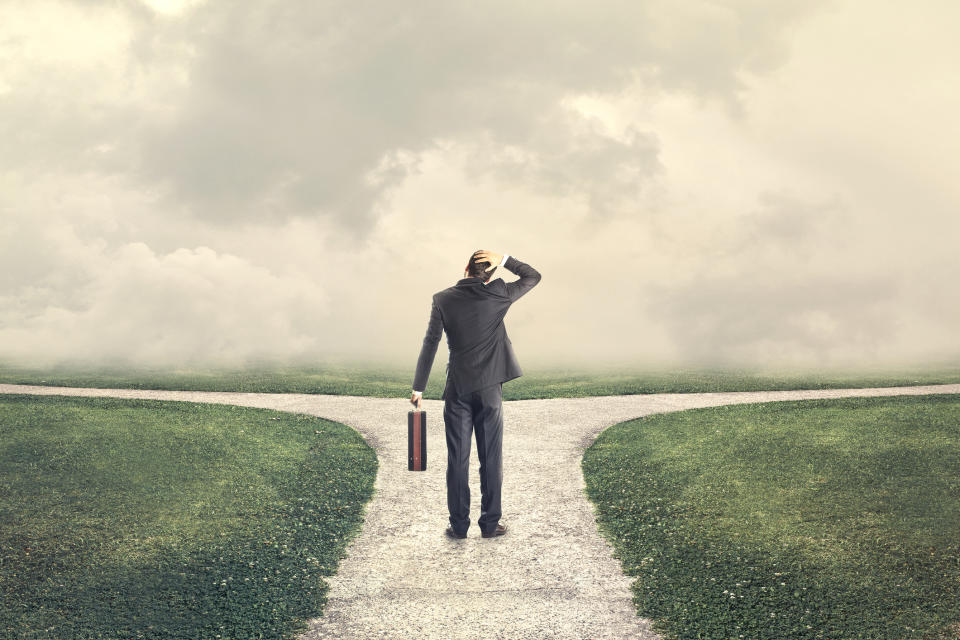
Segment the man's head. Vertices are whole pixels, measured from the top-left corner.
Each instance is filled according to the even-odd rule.
[[[477,277],[482,278],[483,282],[487,282],[493,274],[495,270],[486,271],[487,268],[491,266],[491,263],[487,261],[479,262],[475,262],[475,256],[482,250],[478,250],[471,255],[464,273],[464,277]]]

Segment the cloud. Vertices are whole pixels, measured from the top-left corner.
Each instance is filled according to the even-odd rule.
[[[478,153],[519,151],[520,175],[583,196],[602,214],[655,171],[657,150],[652,134],[638,132],[629,140],[614,140],[591,129],[558,105],[569,95],[623,91],[638,74],[650,79],[652,86],[683,89],[738,109],[741,72],[773,69],[787,55],[782,33],[817,6],[809,2],[778,3],[776,8],[744,2],[628,3],[521,5],[504,2],[484,3],[483,8],[438,1],[396,4],[327,1],[247,5],[229,2],[163,3],[158,14],[135,2],[118,11],[84,5],[19,5],[8,14],[36,13],[14,33],[36,35],[33,23],[66,24],[50,18],[63,7],[77,33],[100,33],[110,24],[108,44],[85,46],[90,64],[74,65],[65,55],[44,61],[17,45],[14,100],[8,106],[8,131],[43,162],[52,159],[73,170],[118,171],[135,183],[162,196],[162,207],[222,223],[299,215],[331,217],[356,236],[365,234],[376,220],[376,203],[408,174],[407,164],[372,177],[392,153],[424,153],[442,140],[471,138],[486,141]]]
[[[299,2],[245,4],[220,1],[141,0],[105,4],[34,0],[0,3],[0,133],[9,152],[0,155],[0,358],[34,361],[126,359],[140,363],[243,362],[269,355],[279,359],[319,359],[336,352],[406,364],[415,360],[427,319],[429,294],[457,281],[467,255],[480,246],[515,255],[541,269],[545,280],[507,318],[522,363],[784,362],[824,364],[957,355],[960,301],[946,285],[958,275],[953,240],[959,232],[955,113],[960,107],[950,64],[960,52],[949,26],[958,9],[948,1],[914,12],[853,0],[766,2],[747,0],[510,4]]]
[[[919,275],[941,260],[935,253],[925,256],[901,251],[878,215],[869,226],[850,202],[836,194],[815,201],[789,190],[761,191],[755,207],[726,220],[703,220],[696,226],[673,230],[685,237],[675,241],[686,248],[685,271],[645,284],[646,305],[643,314],[656,321],[676,347],[675,358],[684,362],[729,365],[748,363],[770,366],[828,367],[925,359],[941,362],[960,351],[960,344],[944,330],[960,314],[956,298]]]
[[[237,366],[258,358],[289,360],[330,346],[314,328],[327,313],[329,303],[322,289],[313,280],[297,274],[275,274],[244,259],[201,246],[158,255],[145,244],[136,241],[110,251],[77,243],[71,252],[59,251],[60,264],[47,265],[46,275],[35,279],[30,285],[5,291],[0,298],[0,343],[8,360],[38,366],[64,361],[173,365],[196,363]],[[76,241],[75,237],[50,230],[47,239],[62,246]],[[73,276],[66,282],[61,279],[66,273]]]

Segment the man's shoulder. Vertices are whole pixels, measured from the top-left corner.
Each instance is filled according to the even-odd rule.
[[[433,304],[438,304],[442,303],[446,300],[451,300],[451,295],[455,295],[455,286],[451,286],[434,293],[432,297]]]

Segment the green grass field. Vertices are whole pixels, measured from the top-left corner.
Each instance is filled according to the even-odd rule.
[[[864,639],[960,638],[960,395],[791,402],[722,407],[651,416],[607,428],[585,453],[582,463],[589,495],[596,505],[599,525],[613,545],[627,574],[638,578],[633,586],[639,614],[655,618],[671,638],[860,638]]]
[[[372,494],[377,462],[373,450],[351,429],[327,420],[266,410],[172,402],[1,395],[0,416],[0,637],[21,639],[142,638],[289,638],[305,618],[322,613],[327,586],[323,577],[333,575],[348,540],[360,529],[364,506]]]
[[[523,376],[504,384],[504,400],[675,392],[679,393],[698,392],[880,387],[922,384],[960,383],[960,366],[936,366],[849,371],[835,370],[823,372],[773,372],[715,369],[682,369],[644,370],[625,368],[574,369],[525,367]],[[149,369],[74,367],[35,369],[0,364],[0,382],[81,387],[331,394],[382,397],[403,397],[409,395],[413,378],[413,363],[407,368],[366,363],[288,367],[277,366],[230,369]],[[423,397],[439,400],[446,376],[444,364],[436,362]]]
[[[191,403],[2,395],[0,405],[0,636],[15,638],[284,638],[301,628],[304,618],[322,613],[327,576],[333,574],[348,539],[358,532],[377,469],[375,454],[353,430],[330,421],[272,411]],[[608,428],[583,456],[587,493],[597,506],[599,522],[635,582],[636,607],[674,638],[960,638],[960,417],[960,395],[777,403],[724,407],[648,417]],[[531,371],[504,386],[505,399],[634,393],[883,386],[959,382],[960,370],[774,374],[725,371]],[[410,383],[407,370],[328,365],[314,368],[219,371],[35,370],[0,368],[0,381],[76,386],[326,393],[405,397]],[[439,398],[443,369],[436,367],[426,397]]]

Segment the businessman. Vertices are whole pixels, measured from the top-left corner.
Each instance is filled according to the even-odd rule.
[[[444,401],[444,420],[448,454],[446,478],[449,519],[446,536],[465,539],[469,526],[470,495],[468,481],[471,440],[471,431],[475,431],[481,484],[481,509],[478,524],[484,539],[506,534],[506,526],[501,523],[502,453],[502,383],[522,375],[503,321],[511,305],[538,284],[542,276],[534,268],[512,257],[480,249],[473,253],[465,268],[464,275],[455,285],[434,294],[429,322],[417,363],[411,403],[419,408],[442,333],[446,331],[449,355],[445,388],[441,397]],[[490,281],[494,269],[501,265],[520,277],[509,284],[499,278]]]

